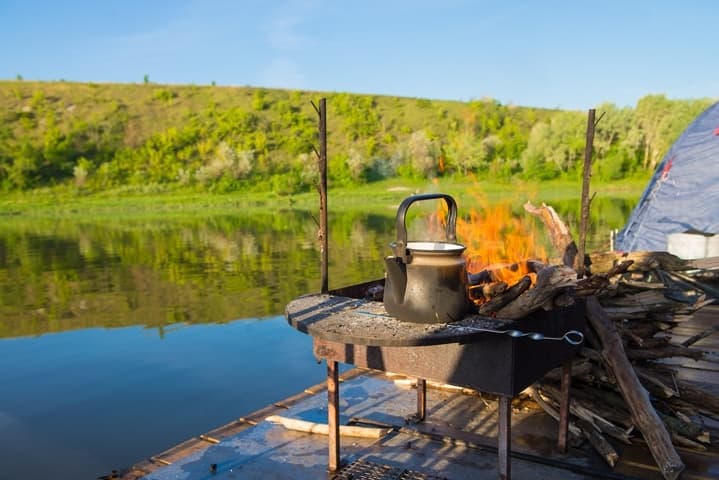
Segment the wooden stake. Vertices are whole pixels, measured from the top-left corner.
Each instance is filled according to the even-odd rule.
[[[581,210],[578,253],[574,265],[577,274],[580,279],[584,276],[585,270],[586,237],[589,223],[589,213],[591,200],[589,196],[589,189],[591,173],[593,142],[595,127],[595,110],[591,108],[588,112],[583,171],[583,179],[581,199]]]

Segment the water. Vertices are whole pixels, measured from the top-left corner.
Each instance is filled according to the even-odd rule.
[[[90,479],[120,469],[324,380],[325,370],[311,355],[311,339],[288,326],[282,315],[286,303],[302,294],[319,290],[319,249],[314,222],[308,213],[288,211],[270,213],[86,221],[5,219],[0,230],[0,479]],[[330,288],[335,288],[381,277],[389,243],[395,235],[392,210],[378,214],[347,212],[330,216]],[[593,223],[605,229],[621,226],[631,207],[628,201],[608,202]],[[594,229],[590,238],[599,244],[605,235]]]

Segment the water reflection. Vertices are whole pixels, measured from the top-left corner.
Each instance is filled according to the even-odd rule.
[[[318,289],[319,257],[315,225],[306,213],[289,211],[276,215],[222,216],[168,220],[135,220],[86,223],[82,222],[8,223],[0,231],[0,280],[2,304],[0,308],[0,335],[4,337],[31,335],[88,327],[143,325],[157,328],[160,333],[165,326],[177,323],[209,323],[280,314],[287,302],[298,295]],[[382,275],[380,259],[392,225],[391,216],[374,218],[370,215],[350,214],[332,221],[331,277],[336,285],[360,282],[367,275]]]
[[[270,214],[225,215],[171,219],[136,219],[91,222],[6,220],[0,231],[0,337],[13,337],[84,328],[141,325],[156,328],[161,336],[166,326],[178,323],[212,323],[282,314],[285,303],[297,296],[319,289],[319,254],[315,223],[308,213],[289,210]],[[382,259],[395,233],[393,213],[344,212],[330,218],[330,287],[340,287],[380,277],[383,273]],[[608,229],[620,227],[631,210],[630,201],[613,199],[601,199],[593,205],[592,229],[589,233],[589,250],[608,248]],[[572,228],[576,230],[576,202],[556,202],[554,206]]]

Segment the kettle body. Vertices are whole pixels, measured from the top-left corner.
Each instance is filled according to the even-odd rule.
[[[397,230],[397,240],[390,245],[395,255],[385,256],[385,286],[383,303],[388,314],[402,321],[418,323],[444,323],[460,320],[466,313],[470,305],[467,293],[468,279],[465,260],[463,254],[465,246],[455,242],[456,204],[453,198],[445,194],[427,194],[409,197],[403,201],[398,210],[396,222]],[[405,219],[407,210],[413,202],[429,199],[444,199],[449,207],[446,236],[448,241],[437,242],[427,241],[407,241]]]

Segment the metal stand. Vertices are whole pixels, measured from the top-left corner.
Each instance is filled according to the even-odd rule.
[[[571,396],[571,374],[572,360],[571,358],[564,361],[562,365],[561,384],[560,413],[557,449],[562,453],[566,452],[568,436],[568,425]]]
[[[417,406],[416,421],[420,422],[424,420],[426,416],[426,379],[417,379]]]
[[[511,398],[506,396],[499,396],[498,427],[498,471],[500,480],[509,480],[511,476],[510,449],[511,445]]]
[[[329,452],[328,469],[331,473],[337,471],[340,465],[340,449],[339,416],[339,383],[338,362],[327,360],[327,382],[328,404],[328,442]]]
[[[329,430],[328,441],[329,452],[328,457],[328,471],[334,474],[340,467],[339,400],[339,383],[338,362],[327,358],[328,425]],[[511,480],[511,396],[500,395],[498,401],[499,405],[498,418],[498,472],[500,480]],[[562,452],[566,452],[571,383],[571,371],[572,359],[563,361],[562,368],[559,433],[558,432],[558,449]],[[417,422],[425,420],[426,415],[426,379],[417,379],[417,411],[414,418]]]

